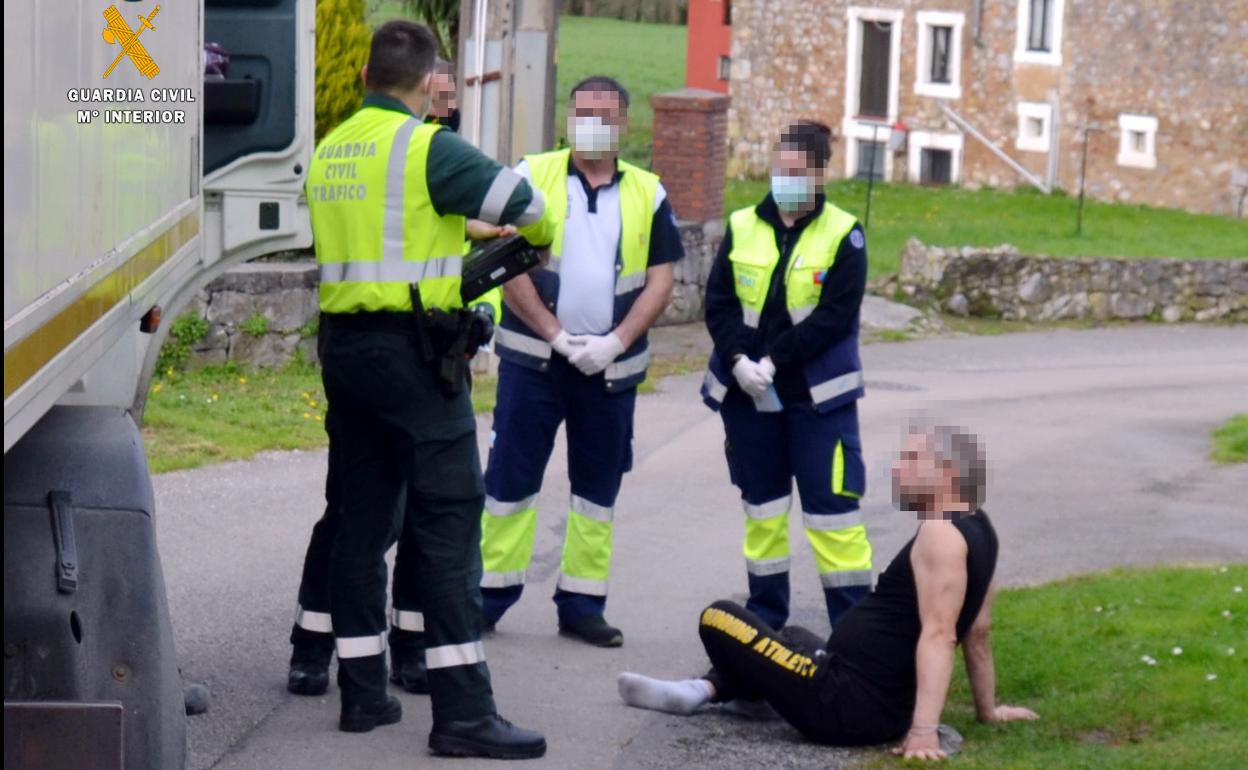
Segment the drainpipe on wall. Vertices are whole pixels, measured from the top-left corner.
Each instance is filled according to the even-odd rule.
[[[972,13],[973,23],[972,30],[974,43],[978,47],[983,47],[981,36],[983,8],[983,0],[974,0]]]
[[[1061,128],[1060,99],[1051,96],[1050,101],[1051,110],[1050,135],[1050,144],[1046,166],[1046,183],[1050,190],[1057,188],[1061,140]]]

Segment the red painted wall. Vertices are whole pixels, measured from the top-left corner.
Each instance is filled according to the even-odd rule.
[[[728,93],[729,81],[719,79],[719,61],[721,56],[729,56],[731,51],[731,26],[724,23],[726,7],[732,0],[689,0],[687,23],[688,30],[686,80],[686,86]]]

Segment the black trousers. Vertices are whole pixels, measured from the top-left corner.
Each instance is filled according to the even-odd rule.
[[[361,318],[324,317],[321,366],[329,409],[327,423],[339,515],[330,546],[328,579],[331,617],[339,663],[338,678],[344,702],[372,702],[385,696],[386,573],[384,557],[397,532],[404,549],[403,570],[411,573],[399,582],[415,591],[414,601],[423,609],[434,721],[467,719],[495,713],[492,690],[481,644],[480,527],[484,490],[468,387],[452,397],[443,393],[434,367],[421,364],[412,334]],[[406,498],[396,521],[399,499]]]
[[[896,739],[905,733],[909,720],[898,718],[897,704],[893,704],[848,664],[825,650],[825,641],[810,631],[792,625],[778,632],[740,605],[729,601],[719,601],[706,608],[700,616],[699,635],[714,669],[706,677],[717,688],[716,700],[766,700],[778,714],[809,739],[819,743],[845,746],[874,744]]]

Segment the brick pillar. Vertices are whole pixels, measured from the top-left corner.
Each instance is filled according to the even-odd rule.
[[[727,137],[729,97],[709,90],[687,88],[677,91],[653,95],[650,100],[654,111],[652,168],[661,177],[676,215],[682,221],[702,223],[722,220],[728,141]]]

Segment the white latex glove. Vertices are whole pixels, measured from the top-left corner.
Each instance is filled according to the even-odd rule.
[[[753,361],[743,355],[733,367],[732,372],[741,389],[749,396],[756,399],[762,396],[771,384],[774,371],[769,374],[768,367],[762,363]]]
[[[574,336],[569,334],[565,331],[561,330],[554,340],[551,343],[553,350],[560,355],[570,359],[584,344],[583,338]]]
[[[769,356],[766,356],[759,361],[759,365],[761,366],[767,377],[769,384],[774,381],[774,376],[776,373],[776,367]]]
[[[585,336],[574,338],[582,341],[582,345],[573,355],[569,357],[569,361],[587,376],[593,376],[603,371],[620,355],[626,351],[623,344],[613,332],[602,336]]]

